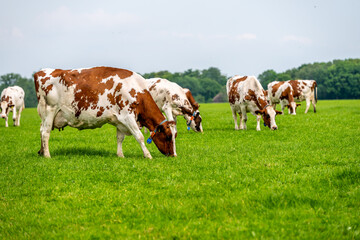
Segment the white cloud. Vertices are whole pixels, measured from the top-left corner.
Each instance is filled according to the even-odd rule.
[[[284,42],[294,42],[302,44],[304,44],[308,45],[312,43],[312,40],[308,38],[300,36],[292,35],[286,35],[288,36],[284,36],[282,40]]]

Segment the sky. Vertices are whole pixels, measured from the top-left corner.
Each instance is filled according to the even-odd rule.
[[[325,62],[337,59],[360,58],[360,0],[223,0],[219,1],[207,0],[184,0],[180,1],[160,0],[136,0],[132,1],[112,0],[95,1],[91,0],[66,0],[56,1],[0,0],[0,75],[15,73],[30,78],[33,73],[43,68],[73,69],[97,66],[109,66],[128,69],[141,74],[164,70],[172,72],[182,72],[189,69],[205,69],[216,66],[224,74],[230,77],[236,74],[257,76],[266,70],[272,69],[279,73],[306,63]]]

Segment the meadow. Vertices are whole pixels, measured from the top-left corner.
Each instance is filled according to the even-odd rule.
[[[184,118],[178,118],[177,158],[164,157],[153,144],[147,146],[154,159],[144,159],[139,145],[132,136],[126,137],[123,144],[124,158],[116,157],[116,131],[113,126],[107,125],[99,129],[81,131],[68,127],[61,131],[53,130],[50,139],[50,152],[53,158],[47,159],[37,156],[40,145],[40,120],[35,109],[24,109],[20,127],[13,127],[10,119],[9,128],[5,128],[4,119],[0,120],[0,239],[360,239],[360,100],[337,100],[331,101],[319,100],[316,115],[310,107],[309,114],[304,114],[305,107],[303,102],[296,116],[284,115],[277,116],[276,120],[279,130],[271,131],[262,125],[260,133],[255,130],[256,122],[255,117],[249,115],[247,131],[235,131],[229,104],[201,104],[200,109],[203,120],[204,133],[187,132]]]

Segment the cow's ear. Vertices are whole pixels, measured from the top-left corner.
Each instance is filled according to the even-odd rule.
[[[278,114],[282,115],[284,113],[282,111],[274,110],[276,111],[276,115],[278,115]]]
[[[256,115],[263,114],[265,112],[262,110],[256,110],[255,113]]]
[[[297,108],[299,106],[301,106],[301,104],[297,104]]]

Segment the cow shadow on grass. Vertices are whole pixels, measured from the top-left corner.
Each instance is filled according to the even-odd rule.
[[[105,157],[116,157],[116,151],[110,151],[97,149],[93,148],[79,147],[66,147],[68,148],[55,149],[51,151],[51,155],[52,157],[71,156],[95,156],[100,157],[98,156]]]
[[[93,148],[79,147],[66,147],[68,148],[63,148],[55,149],[50,151],[51,157],[72,157],[70,156],[84,157],[88,156],[89,157],[102,157],[119,158],[116,153],[116,148],[115,151],[109,150],[105,150]],[[138,152],[128,152],[124,151],[125,158],[138,158],[145,159],[142,154],[141,150]]]

